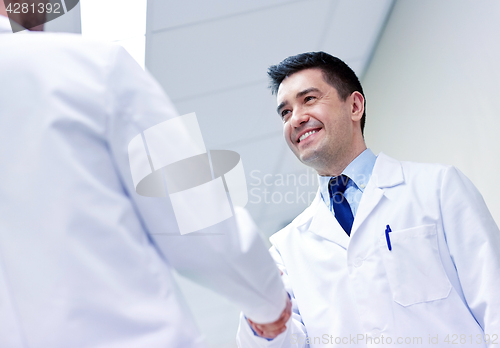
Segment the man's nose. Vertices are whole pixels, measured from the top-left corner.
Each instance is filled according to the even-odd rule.
[[[305,112],[302,110],[295,110],[293,113],[291,120],[291,125],[296,128],[301,126],[302,124],[307,122],[309,119],[310,118],[307,112]]]

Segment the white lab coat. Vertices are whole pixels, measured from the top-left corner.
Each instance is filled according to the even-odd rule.
[[[400,346],[437,347],[448,346],[446,340],[464,347],[484,347],[483,334],[489,334],[492,338],[490,347],[500,343],[500,233],[480,194],[470,181],[454,167],[434,164],[421,164],[397,161],[380,153],[373,170],[373,175],[364,191],[353,225],[350,239],[346,234],[318,195],[312,204],[289,225],[271,237],[271,253],[282,271],[286,289],[293,298],[294,313],[286,332],[269,342],[253,335],[243,318],[240,322],[238,341],[240,347],[356,347],[393,345],[403,342]],[[389,235],[393,248],[389,251],[385,235],[387,224],[392,230]]]
[[[207,229],[205,233],[222,232],[222,235],[180,236],[169,198],[142,197],[135,193],[129,165],[127,147],[131,139],[144,130],[177,115],[171,104],[155,81],[119,46],[91,42],[74,35],[34,33],[25,35],[9,34],[10,28],[5,17],[0,18],[0,44],[0,157],[2,165],[0,172],[0,347],[61,348],[96,348],[159,347],[178,348],[205,347],[203,340],[172,277],[173,268],[227,297],[256,321],[269,322],[277,319],[285,306],[286,295],[277,268],[247,214],[238,215],[240,231],[234,218]]]

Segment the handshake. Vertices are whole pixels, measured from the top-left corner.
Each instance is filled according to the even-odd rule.
[[[292,304],[288,296],[287,298],[286,306],[279,318],[274,322],[266,324],[258,324],[254,322],[247,318],[249,324],[258,336],[269,339],[273,339],[286,330],[286,324],[291,316],[291,312]]]

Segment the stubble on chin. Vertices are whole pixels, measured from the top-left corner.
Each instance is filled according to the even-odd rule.
[[[329,175],[331,176],[340,174],[334,172],[339,169],[337,167],[342,167],[341,163],[345,156],[346,156],[346,152],[344,148],[335,150],[330,147],[326,146],[321,147],[319,146],[315,149],[309,149],[312,150],[308,153],[303,153],[299,158],[301,162],[310,167],[314,169],[321,175]]]
[[[315,149],[306,149],[308,150],[298,154],[298,159],[304,164],[316,170],[317,171],[324,166],[325,160],[326,160],[324,155],[321,150]]]

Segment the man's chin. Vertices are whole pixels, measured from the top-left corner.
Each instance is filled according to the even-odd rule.
[[[301,153],[297,156],[300,161],[306,165],[311,167],[315,167],[315,165],[319,160],[320,162],[320,158],[317,152],[313,151],[306,151]]]
[[[310,146],[304,147],[299,150],[297,147],[293,148],[289,146],[292,151],[299,160],[300,161],[306,165],[311,167],[316,168],[318,163],[322,161],[321,155],[321,151],[318,151],[317,146]]]

